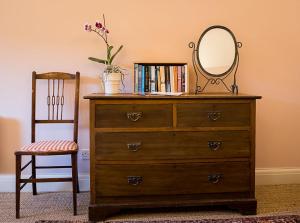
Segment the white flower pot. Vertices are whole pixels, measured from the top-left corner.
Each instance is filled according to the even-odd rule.
[[[104,72],[103,75],[104,89],[106,94],[114,94],[121,93],[122,89],[122,74],[120,73],[108,73]]]

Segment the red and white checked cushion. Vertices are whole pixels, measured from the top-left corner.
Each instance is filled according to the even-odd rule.
[[[64,140],[52,140],[48,141],[41,141],[29,144],[29,145],[24,146],[20,149],[21,151],[36,152],[51,152],[70,151],[76,151],[77,149],[78,148],[76,143],[72,141]]]

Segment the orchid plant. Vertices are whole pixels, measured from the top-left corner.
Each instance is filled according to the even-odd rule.
[[[88,59],[95,62],[101,63],[106,65],[106,72],[109,73],[121,73],[123,74],[122,70],[123,69],[118,66],[113,64],[113,61],[118,53],[122,50],[123,46],[122,44],[113,54],[113,45],[110,45],[108,39],[109,30],[107,28],[105,22],[105,17],[103,13],[103,23],[102,23],[98,21],[95,23],[95,27],[91,27],[93,26],[89,24],[86,24],[84,28],[88,32],[93,32],[95,33],[105,42],[107,54],[106,55],[106,59],[100,59],[93,57],[89,57]]]

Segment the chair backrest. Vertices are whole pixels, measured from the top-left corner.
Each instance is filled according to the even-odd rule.
[[[73,139],[77,144],[78,136],[78,120],[79,98],[80,73],[72,74],[60,72],[53,72],[37,74],[34,70],[32,73],[32,109],[31,132],[31,143],[35,142],[36,138],[36,124],[66,123],[70,123],[73,124]],[[47,114],[47,119],[36,119],[36,112],[37,90],[37,81],[41,81],[43,80],[47,82],[47,94],[46,98]],[[74,115],[72,119],[64,119],[63,112],[64,114],[64,106],[67,99],[65,96],[65,81],[69,80],[74,82],[75,95],[74,108]]]

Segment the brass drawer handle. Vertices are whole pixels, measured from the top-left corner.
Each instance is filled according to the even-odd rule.
[[[127,177],[128,181],[128,184],[134,186],[136,186],[142,183],[143,179],[143,177],[141,176],[129,176]]]
[[[134,152],[138,151],[141,147],[142,143],[140,142],[136,142],[138,143],[129,143],[128,142],[127,147],[130,151]]]
[[[208,112],[208,117],[211,121],[215,121],[221,118],[221,112]]]
[[[213,184],[217,184],[221,179],[223,176],[223,174],[212,174],[208,175],[208,181]]]
[[[142,114],[144,113],[140,112],[127,112],[127,118],[132,121],[135,122],[139,120],[141,117],[142,119]]]
[[[221,141],[208,141],[208,145],[209,149],[213,150],[211,151],[216,151],[220,149],[223,142]]]

